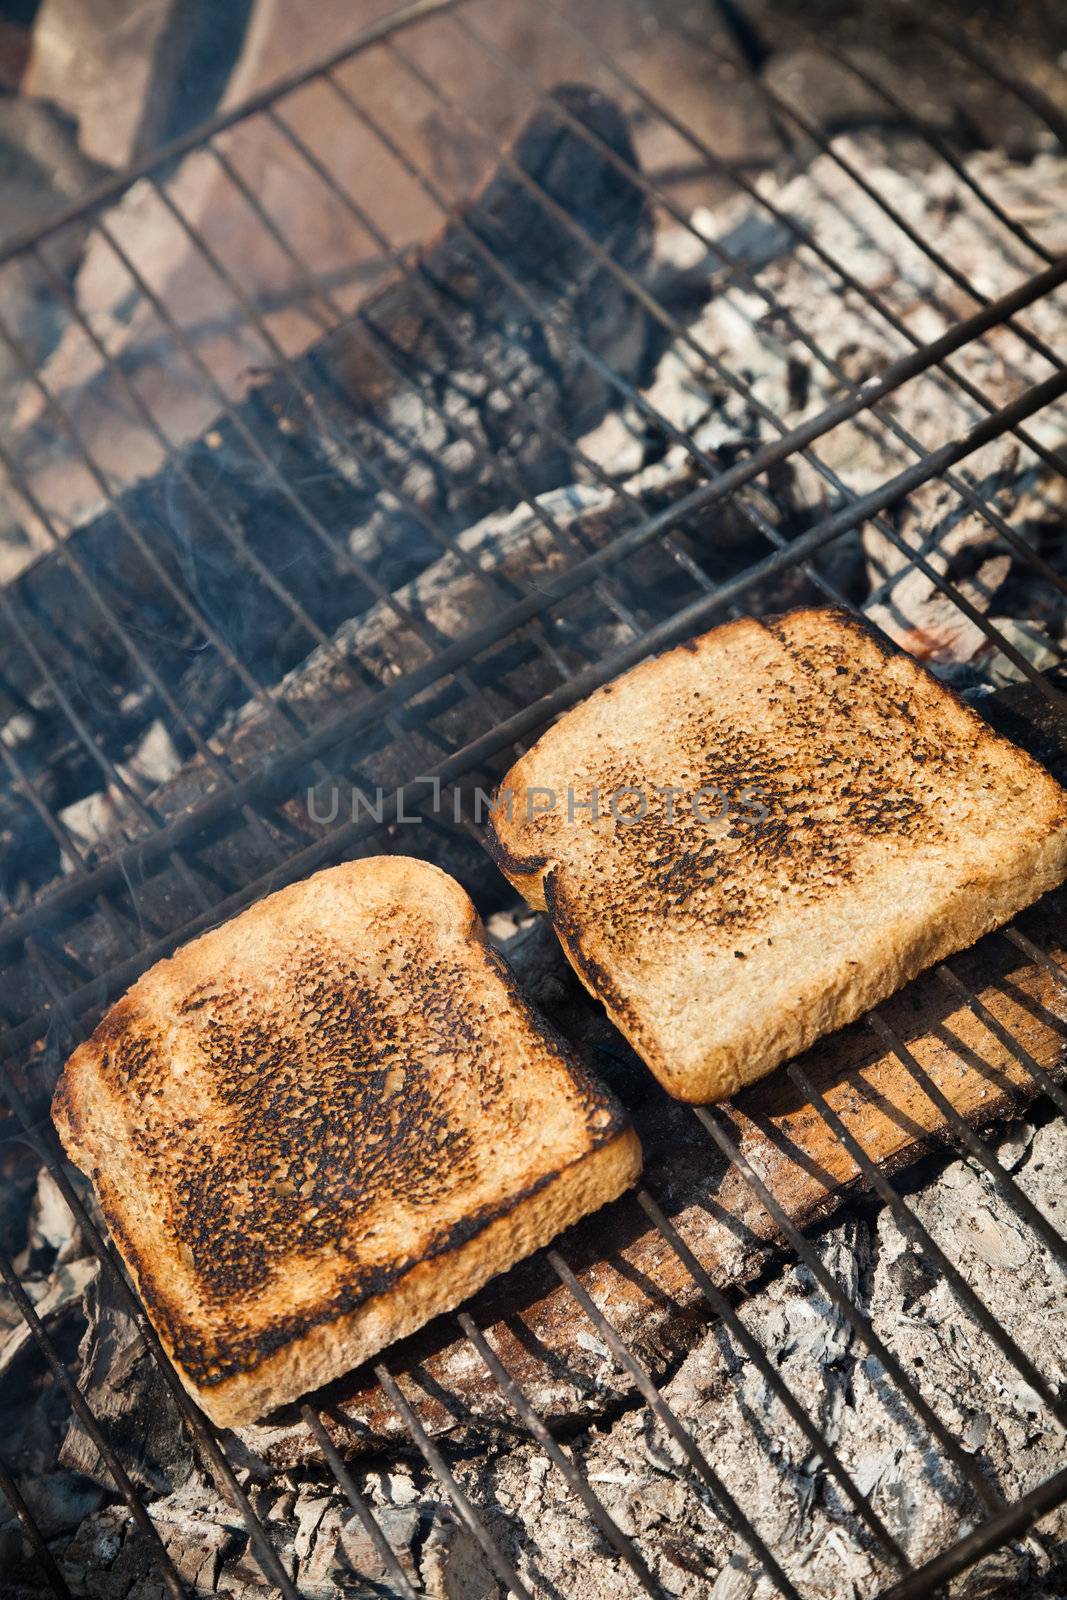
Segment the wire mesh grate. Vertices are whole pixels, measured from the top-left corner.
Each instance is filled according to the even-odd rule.
[[[1061,479],[1067,462],[1041,421],[1067,391],[1065,367],[1032,315],[1053,303],[1067,266],[862,64],[836,53],[958,178],[982,215],[1021,251],[1010,288],[986,293],[808,119],[754,73],[753,94],[825,158],[925,262],[941,325],[932,333],[675,113],[581,23],[581,12],[541,3],[536,25],[564,37],[602,93],[667,132],[701,173],[731,186],[825,276],[828,295],[871,314],[888,342],[876,373],[852,375],[759,268],[694,223],[694,213],[607,131],[502,46],[478,0],[419,0],[317,64],[106,184],[90,200],[6,245],[0,266],[38,273],[167,485],[158,502],[122,474],[2,315],[0,340],[78,479],[66,502],[37,464],[0,443],[6,485],[41,537],[44,566],[0,590],[12,651],[0,689],[34,734],[0,743],[10,846],[46,862],[35,881],[6,890],[0,935],[8,960],[0,1054],[12,1119],[51,1174],[158,1363],[203,1461],[241,1515],[264,1577],[290,1600],[300,1595],[223,1443],[185,1394],[117,1259],[64,1170],[46,1115],[57,1064],[112,999],[159,957],[267,892],[347,854],[392,843],[389,828],[433,786],[491,782],[555,715],[644,656],[761,600],[797,573],[817,596],[858,609],[821,557],[865,525],[966,619],[1057,714],[1065,693],[936,557],[900,531],[899,509],[929,484],[996,535],[1042,582],[1067,595],[1067,581],[1015,526],[997,484],[966,468],[1007,436]],[[695,1109],[702,1134],[872,1358],[978,1510],[973,1530],[918,1567],[670,1215],[666,1173],[653,1168],[636,1204],[665,1252],[739,1343],[881,1553],[890,1597],[928,1593],[1067,1498],[1067,1472],[1009,1502],[824,1262],[730,1114]],[[646,225],[670,223],[699,250],[718,287],[826,375],[822,401],[791,422],[671,304],[609,227],[601,236],[479,115],[476,96],[454,91],[431,70],[436,29],[543,115],[547,112]],[[381,60],[463,137],[479,170],[504,181],[577,262],[574,283],[534,290],[476,204],[464,207],[376,111],[356,67]],[[115,356],[48,253],[62,230],[86,227],[158,328],[163,350],[212,417],[204,443],[172,439],[131,362]],[[564,1248],[543,1254],[577,1320],[584,1318],[677,1449],[686,1484],[737,1537],[776,1592],[802,1594],[753,1506],[733,1492]],[[512,315],[499,338],[457,301],[444,255],[416,257],[340,179],[301,121],[300,92],[319,88],[450,238],[455,253]],[[137,183],[162,212],[282,387],[241,394],[151,280],[109,209]],[[375,291],[317,273],[244,165],[249,139],[271,140],[364,239],[368,273],[401,272],[424,342],[406,344]],[[967,1315],[1062,1426],[1067,1409],[1055,1383],[984,1304],[820,1085],[795,1063],[788,1078]],[[655,405],[629,359],[605,348],[595,319],[576,309],[591,284],[676,351],[704,392],[730,395],[751,421],[750,437],[732,459]],[[646,500],[528,380],[527,329],[566,345],[582,390],[685,462],[682,486]],[[480,1321],[461,1311],[456,1327],[514,1419],[540,1446],[611,1552],[647,1594],[671,1592],[640,1540],[622,1527],[568,1443],[537,1410]],[[259,240],[285,262],[304,334],[269,309],[182,206],[181,157],[210,160]],[[419,1387],[389,1356],[374,1369],[384,1399],[504,1590],[528,1596],[532,1584],[420,1414]],[[868,1027],[1052,1259],[1067,1261],[1065,1240],[879,1008]],[[5,1255],[0,1276],[153,1553],[166,1593],[190,1593],[138,1492]],[[352,548],[352,521],[385,513],[466,586],[463,624],[447,632],[390,550]],[[1015,1098],[1041,1093],[1067,1111],[1056,1059],[1039,1060],[952,965],[936,978],[1011,1060]],[[415,1592],[315,1400],[301,1416],[398,1593]],[[332,362],[342,339],[400,400],[386,423],[350,425]],[[508,506],[534,528],[534,568],[486,560],[466,530]],[[182,757],[166,805],[131,765],[130,743],[160,720]],[[490,875],[461,809],[448,822],[427,818],[438,849],[487,895]],[[234,606],[272,617],[272,652],[243,647],[204,561],[220,552]],[[325,790],[392,791],[380,813],[322,820],[308,802],[308,777]],[[2,1467],[0,1486],[56,1595],[69,1591],[17,1481]],[[900,391],[927,382],[945,409],[936,444],[924,443],[901,418]],[[781,515],[776,472],[802,464],[819,490],[818,509],[794,526]],[[256,516],[300,541],[291,567],[214,484],[230,472]],[[855,486],[842,439],[877,438],[894,468]],[[1055,947],[1013,927],[1001,938],[1067,994]],[[1043,96],[999,69],[972,41],[947,38],[1057,130]],[[109,845],[83,842],[70,818],[103,790],[113,822]],[[741,526],[745,558],[724,567],[705,530],[729,510]],[[374,670],[344,647],[343,621],[357,609],[371,614]],[[962,361],[993,334],[1004,381],[990,394]],[[678,18],[685,46],[740,67],[731,34],[695,33]],[[184,552],[160,541],[161,520],[176,511],[211,532]],[[289,693],[285,677],[316,651],[322,691]],[[582,519],[554,487],[581,484],[597,517]],[[548,482],[514,435],[564,463]],[[100,559],[104,539],[119,537],[133,576]],[[155,604],[163,650],[136,619]],[[186,652],[196,665],[174,686],[171,657]],[[89,485],[98,535],[83,534]],[[485,431],[495,407],[513,434]]]

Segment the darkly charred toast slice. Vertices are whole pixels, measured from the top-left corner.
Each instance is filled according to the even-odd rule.
[[[1067,795],[1032,759],[1002,738],[911,659],[841,612],[804,609],[774,620],[732,622],[635,668],[570,711],[514,766],[503,783],[491,825],[497,861],[533,906],[547,909],[572,965],[670,1093],[697,1102],[722,1099],[876,1003],[924,968],[981,937],[1062,880],[1067,869]]]
[[[640,1171],[640,1148],[616,1104],[594,1084],[524,1002],[506,965],[490,950],[471,902],[458,884],[434,867],[403,857],[377,857],[340,866],[275,894],[161,962],[138,981],[66,1064],[52,1111],[71,1158],[93,1179],[109,1226],[165,1346],[190,1392],[220,1426],[246,1422],[345,1371],[460,1300],[573,1221],[619,1194]]]

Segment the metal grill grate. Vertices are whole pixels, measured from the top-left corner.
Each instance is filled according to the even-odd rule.
[[[102,1007],[161,955],[265,893],[382,838],[401,804],[417,807],[427,784],[495,774],[556,714],[642,657],[745,605],[792,571],[834,603],[850,605],[815,558],[864,523],[875,527],[1062,713],[1066,696],[933,562],[907,545],[890,513],[933,479],[1062,594],[1067,582],[1029,546],[987,490],[954,469],[1008,432],[1061,477],[1067,461],[1027,425],[1067,391],[1065,366],[1021,316],[1065,283],[1067,269],[965,169],[945,139],[915,123],[933,158],[948,163],[993,225],[1008,231],[1028,265],[1010,292],[990,299],[892,206],[823,134],[755,75],[751,92],[838,166],[969,307],[938,337],[923,341],[884,298],[598,46],[554,0],[529,8],[587,58],[589,72],[632,113],[667,127],[694,164],[741,191],[818,262],[835,294],[862,302],[900,351],[875,377],[854,381],[744,261],[701,234],[667,187],[635,170],[578,117],[557,106],[557,117],[715,259],[724,284],[742,287],[837,385],[837,398],[798,425],[788,425],[636,275],[548,194],[423,64],[422,33],[449,27],[483,68],[514,81],[516,97],[545,102],[536,74],[496,44],[472,0],[419,0],[333,55],[106,184],[93,198],[0,250],[0,267],[28,264],[95,352],[129,415],[152,441],[242,575],[244,604],[268,593],[309,648],[337,656],[329,621],[254,549],[193,477],[131,375],[116,361],[49,256],[49,240],[83,226],[106,243],[159,323],[168,360],[183,362],[313,548],[419,645],[414,665],[370,687],[348,661],[338,665],[353,692],[307,721],[252,670],[180,571],[160,555],[111,465],[107,467],[3,317],[0,341],[151,576],[212,659],[231,703],[254,702],[271,731],[271,745],[237,764],[168,678],[125,614],[121,577],[84,563],[24,463],[2,444],[0,466],[67,570],[72,592],[205,775],[202,796],[166,817],[136,788],[102,731],[122,718],[122,705],[87,703],[60,619],[27,614],[11,591],[0,589],[10,654],[29,664],[69,748],[124,805],[130,839],[99,857],[82,848],[18,743],[0,744],[9,790],[51,841],[66,870],[6,911],[0,931],[8,972],[1,1048],[5,1091],[22,1137],[51,1173],[158,1361],[204,1462],[240,1511],[264,1575],[289,1600],[299,1597],[217,1436],[185,1395],[115,1256],[65,1174],[47,1117],[47,1095],[63,1053],[86,1034]],[[353,325],[361,347],[471,451],[505,499],[536,516],[555,552],[549,575],[523,590],[481,565],[451,527],[409,497],[386,468],[345,437],[263,308],[172,197],[169,180],[177,157],[203,151],[286,263],[313,324],[324,333],[350,315],[343,294],[317,274],[226,145],[227,134],[255,128],[283,143],[328,204],[343,208],[387,264],[407,256],[300,132],[288,108],[303,87],[320,84],[429,205],[461,230],[471,252],[537,320],[543,308],[348,82],[346,68],[374,50],[507,172],[706,378],[743,400],[770,435],[727,466],[654,408],[631,380],[584,343],[576,354],[617,399],[690,459],[693,487],[652,511],[561,429],[547,433],[580,480],[610,494],[613,521],[599,546],[583,543],[505,457],[498,457],[403,360],[369,314]],[[451,553],[467,572],[486,620],[447,640],[345,543],[304,484],[288,478],[110,222],[107,207],[139,181],[146,186],[304,404],[371,477],[384,504],[402,507],[436,551]],[[736,1168],[792,1251],[891,1382],[939,1455],[982,1510],[973,1532],[918,1570],[655,1197],[657,1173],[637,1198],[646,1219],[732,1334],[898,1575],[886,1597],[927,1593],[1067,1499],[1067,1469],[1008,1505],[790,1217],[771,1181],[750,1163],[727,1116],[696,1109],[710,1146]],[[783,1595],[799,1593],[759,1529],[759,1509],[740,1504],[561,1252],[547,1251],[552,1271],[679,1449],[694,1483]],[[906,1234],[1053,1417],[1067,1427],[1067,1403],[993,1316],[800,1065],[786,1071]],[[538,1441],[607,1544],[648,1594],[666,1592],[643,1554],[533,1407],[467,1312],[457,1324],[522,1426]],[[951,1133],[1056,1261],[1067,1264],[1067,1243],[925,1071],[885,1016],[872,1014],[870,1028],[936,1105]],[[168,1594],[188,1593],[139,1496],[5,1256],[0,1275],[156,1558]],[[374,1371],[403,1428],[506,1590],[531,1593],[436,1444],[388,1357]],[[292,810],[308,781],[356,780],[376,763],[400,781],[383,817],[317,825]],[[952,361],[991,331],[1009,329],[1049,375],[993,400]],[[894,440],[904,465],[874,487],[855,492],[818,448],[852,420]],[[926,374],[979,417],[928,449],[900,422],[891,402],[901,387]],[[762,548],[739,572],[707,572],[689,531],[729,502]],[[301,1414],[400,1594],[413,1588],[313,1405]],[[948,965],[938,981],[998,1038],[1031,1086],[1067,1113],[1065,1091]],[[775,468],[802,460],[824,486],[828,511],[799,532],[780,526],[771,486]],[[421,307],[462,363],[481,362],[430,275],[414,277]],[[30,1510],[6,1468],[0,1484],[55,1594],[69,1593]],[[591,594],[614,630],[612,648],[584,647],[567,606]],[[1067,976],[1039,945],[1015,928],[1003,936],[1067,993]],[[652,549],[665,559],[667,604],[648,602],[637,562]],[[512,649],[533,692],[497,693],[494,671]],[[907,109],[862,66],[840,52],[837,60],[903,117]],[[728,40],[698,35],[692,47],[737,62]],[[426,705],[463,709],[461,740]],[[1007,95],[1029,92],[978,53]],[[508,380],[481,369],[488,390]],[[540,421],[520,395],[516,413]]]

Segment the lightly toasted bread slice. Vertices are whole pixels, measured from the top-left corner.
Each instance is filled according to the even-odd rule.
[[[641,1169],[640,1146],[617,1104],[593,1082],[524,1001],[506,964],[490,949],[470,898],[446,873],[417,860],[390,855],[350,862],[275,893],[147,971],[68,1061],[52,1110],[67,1153],[94,1181],[103,1212],[154,1324],[188,1391],[219,1426],[245,1423],[343,1373],[472,1293],[489,1279],[628,1187]]]
[[[491,845],[502,869],[533,907],[547,910],[572,966],[667,1090],[687,1102],[719,1101],[862,1013],[924,969],[1001,924],[1062,880],[1067,870],[1067,794],[1036,762],[999,735],[917,663],[842,611],[807,609],[763,621],[739,619],[641,664],[569,711],[515,764],[501,785],[490,821]]]

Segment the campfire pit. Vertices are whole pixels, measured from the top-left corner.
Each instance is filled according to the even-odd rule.
[[[668,1101],[576,983],[541,918],[523,910],[481,846],[479,798],[556,714],[637,660],[720,620],[814,602],[846,606],[922,659],[1062,779],[1067,776],[1064,303],[1067,159],[1054,85],[1030,83],[964,32],[910,26],[907,48],[996,126],[995,105],[1015,132],[987,146],[917,92],[914,115],[901,56],[797,36],[760,55],[757,31],[653,6],[645,51],[608,47],[599,9],[422,1],[0,250],[0,340],[19,382],[0,440],[9,524],[22,530],[0,599],[9,644],[0,679],[0,823],[5,961],[0,1490],[0,1595],[496,1595],[920,1595],[951,1579],[961,1594],[1058,1592],[1067,1491],[1063,1300],[1067,955],[1059,894],[713,1114]],[[254,1427],[219,1436],[183,1394],[125,1277],[85,1183],[62,1162],[46,1112],[59,1066],[113,998],[158,957],[267,892],[347,855],[397,849],[434,859],[465,883],[526,990],[630,1106],[647,1154],[645,1185],[363,1370]],[[309,207],[339,207],[387,275],[353,313],[228,152],[277,139],[306,173]],[[182,207],[212,163],[288,271],[305,330],[280,337],[238,262],[224,260]],[[309,87],[334,106],[330,137],[359,139],[437,220],[438,236],[415,258],[341,181],[292,110]],[[152,283],[153,209],[231,297],[242,351],[259,341],[247,382]],[[388,72],[464,153],[462,202],[367,89]],[[683,60],[678,101],[698,103],[701,77],[745,97],[753,160],[723,159],[712,118],[676,114],[666,87]],[[63,332],[31,355],[3,307],[4,275],[36,277]],[[141,347],[93,305],[107,255],[112,306],[132,295]],[[106,441],[109,405],[140,444],[123,472]],[[459,87],[431,70],[435,56],[464,64]],[[502,84],[515,102],[509,139],[499,137]],[[538,31],[536,61],[515,46],[523,24]],[[179,368],[192,400],[171,405]]]

